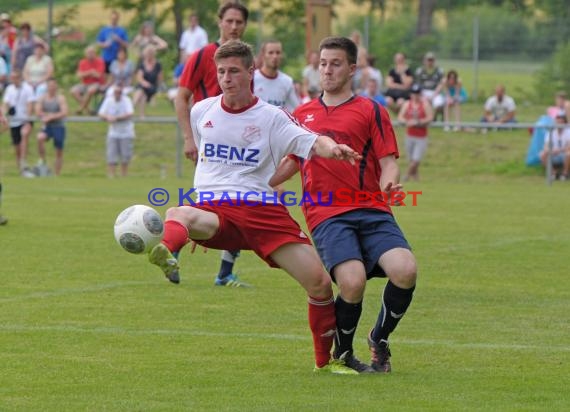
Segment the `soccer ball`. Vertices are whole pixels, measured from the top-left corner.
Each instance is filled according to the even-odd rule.
[[[122,211],[118,216],[115,222],[114,229],[115,238],[121,247],[128,252],[135,254],[142,254],[147,253],[162,240],[164,232],[164,225],[159,213],[152,208],[144,205],[134,205]]]

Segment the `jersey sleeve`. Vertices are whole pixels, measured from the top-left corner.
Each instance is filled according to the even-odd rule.
[[[200,102],[193,105],[193,106],[190,112],[190,123],[194,140],[197,147],[201,147],[200,146],[201,137],[199,132],[198,125],[203,114],[204,110],[204,105]]]
[[[279,108],[275,108],[275,115],[270,136],[270,146],[273,157],[277,163],[284,157],[291,154],[304,158],[308,158],[312,148],[318,136],[299,125],[289,113]]]
[[[399,155],[395,133],[387,110],[376,102],[369,100],[372,106],[371,110],[370,131],[370,136],[372,137],[373,147],[377,160],[390,155],[394,155],[397,159]]]
[[[179,87],[184,87],[190,90],[195,90],[199,82],[203,76],[203,64],[199,64],[202,57],[204,53],[204,49],[200,49],[192,54],[188,59],[184,67],[179,83]]]

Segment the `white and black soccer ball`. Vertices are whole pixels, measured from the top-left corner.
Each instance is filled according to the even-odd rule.
[[[114,227],[114,232],[115,238],[121,247],[129,253],[138,254],[142,254],[147,253],[162,240],[164,233],[164,226],[161,217],[157,211],[150,207],[143,205],[135,205],[129,207],[121,212],[116,219]]]

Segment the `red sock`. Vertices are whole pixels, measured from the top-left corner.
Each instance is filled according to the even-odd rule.
[[[188,229],[181,223],[175,220],[168,220],[164,222],[164,236],[162,242],[171,252],[176,252],[180,251],[185,244],[189,242],[189,238]]]
[[[308,303],[308,315],[310,328],[312,332],[315,355],[316,367],[324,367],[330,360],[330,354],[336,330],[336,322],[334,301],[333,296],[326,298],[314,298],[309,296]]]

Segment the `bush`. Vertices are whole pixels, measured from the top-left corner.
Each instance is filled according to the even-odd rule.
[[[560,90],[570,91],[570,42],[559,46],[556,52],[552,57],[536,75],[535,88],[537,98],[540,102],[545,104],[552,103],[553,95]]]

